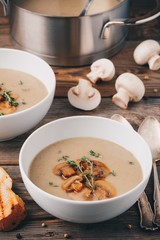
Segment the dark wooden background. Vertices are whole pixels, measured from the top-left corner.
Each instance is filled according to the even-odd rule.
[[[160,239],[160,231],[151,232],[140,228],[139,221],[139,213],[137,203],[123,214],[111,220],[96,224],[77,224],[66,222],[48,214],[39,207],[32,199],[25,188],[21,178],[18,163],[18,158],[20,149],[23,143],[30,134],[36,129],[42,125],[56,119],[68,116],[79,115],[90,115],[110,117],[117,112],[127,118],[136,130],[141,121],[147,116],[151,115],[155,116],[160,122],[160,70],[155,72],[148,69],[148,66],[137,66],[133,59],[133,52],[136,46],[142,41],[146,39],[154,39],[160,42],[160,18],[140,26],[135,26],[129,27],[129,33],[124,48],[117,54],[111,58],[116,67],[116,76],[111,82],[105,83],[99,82],[95,87],[99,89],[103,97],[101,103],[98,108],[90,112],[86,112],[73,108],[69,103],[67,97],[67,92],[70,87],[76,84],[80,77],[85,77],[89,70],[89,66],[72,68],[52,67],[56,74],[57,84],[55,98],[51,107],[47,115],[35,128],[24,134],[12,140],[0,143],[0,165],[5,168],[13,179],[13,190],[22,197],[26,204],[28,214],[26,220],[14,231],[6,233],[0,233],[0,240],[13,240],[17,238],[17,234],[21,234],[22,239],[32,240],[37,239],[45,240],[52,239],[65,239],[64,233],[68,233],[69,239],[84,240],[121,239],[146,239],[150,240],[155,239]],[[115,91],[114,83],[117,76],[126,71],[134,73],[142,79],[145,85],[146,90],[145,97],[138,103],[130,103],[127,110],[123,110],[117,107],[112,103],[111,98]],[[14,48],[10,40],[8,18],[3,16],[2,8],[0,3],[0,47],[5,48]],[[132,0],[132,4],[130,14],[132,16],[141,16],[151,10],[154,6],[154,0]],[[147,194],[153,207],[153,177],[152,175],[146,189]],[[160,175],[160,164],[157,164],[159,173]],[[42,223],[46,224],[45,228],[42,227]],[[147,75],[148,80],[145,79]]]

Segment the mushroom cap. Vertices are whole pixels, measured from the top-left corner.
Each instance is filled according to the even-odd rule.
[[[158,54],[160,54],[160,44],[156,41],[151,39],[147,39],[149,40],[146,40],[140,43],[135,49],[133,55],[135,62],[140,65],[144,65],[144,64],[148,63],[149,59],[154,56]]]
[[[117,91],[121,88],[125,89],[128,93],[130,98],[130,101],[136,102],[140,100],[144,96],[145,90],[144,84],[143,83],[140,78],[139,78],[135,75],[131,73],[122,73],[117,79],[115,85],[115,87]]]
[[[113,103],[114,103],[121,108],[126,109],[127,109],[129,101],[136,102],[140,101],[142,97],[143,97],[145,92],[145,88],[143,82],[135,75],[131,73],[122,73],[117,79],[115,85],[117,92],[112,98]]]
[[[113,184],[105,180],[99,180],[95,181],[95,183],[96,189],[94,193],[97,196],[98,200],[104,199],[107,198],[111,198],[115,196],[117,191],[116,192],[116,188],[112,185]]]
[[[104,58],[97,60],[94,62],[92,64],[90,68],[91,68],[91,72],[88,73],[87,76],[90,81],[94,83],[98,80],[100,79],[104,81],[109,81],[114,77],[115,73],[115,67],[111,60]]]
[[[91,83],[88,80],[84,79],[80,79],[78,85],[69,89],[68,94],[68,99],[71,105],[79,109],[85,110],[88,111],[95,109],[100,103],[101,101],[101,97],[100,93],[97,89],[93,88]]]

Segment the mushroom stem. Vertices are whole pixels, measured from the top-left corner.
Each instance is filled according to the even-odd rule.
[[[114,103],[118,106],[123,109],[127,109],[129,101],[136,102],[140,101],[144,95],[145,91],[145,88],[143,82],[135,75],[131,73],[126,73],[128,72],[121,74],[116,80],[115,87],[117,91],[117,92],[112,98],[113,103]]]
[[[148,60],[149,67],[150,69],[155,71],[159,69],[160,69],[160,56],[157,54],[153,56]]]
[[[101,79],[103,81],[109,81],[114,77],[115,73],[115,67],[111,60],[104,58],[97,60],[93,63],[92,64],[90,68],[91,70],[87,75],[87,77],[91,82],[95,84],[97,81]]]
[[[80,79],[78,85],[69,89],[68,94],[68,99],[71,104],[77,108],[84,110],[91,110],[95,108],[100,104],[101,98],[100,92],[96,89],[92,87],[92,85],[90,81],[84,79]]]
[[[101,74],[102,70],[98,68],[98,69],[93,72],[92,70],[91,72],[87,74],[88,79],[93,83],[95,84],[96,83],[99,78],[100,80],[100,77],[99,77]]]
[[[118,106],[123,109],[127,109],[128,103],[130,99],[130,97],[128,93],[128,91],[127,91],[123,88],[119,88],[118,92],[113,96],[112,101]]]
[[[90,92],[91,86],[90,82],[83,79],[80,79],[79,84],[73,89],[73,93],[75,93],[77,95],[81,94],[82,97],[86,95],[89,96],[90,96]]]

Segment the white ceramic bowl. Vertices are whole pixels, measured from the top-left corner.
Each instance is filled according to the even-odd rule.
[[[25,72],[30,74],[36,77],[43,82],[47,89],[48,93],[46,97],[41,101],[37,104],[23,111],[7,115],[0,117],[0,141],[8,140],[17,136],[29,130],[35,126],[45,116],[49,109],[53,100],[54,94],[55,92],[56,82],[54,73],[52,69],[45,61],[38,57],[32,54],[28,53],[24,51],[14,49],[0,48],[0,68],[5,68],[17,70]]]
[[[23,145],[20,152],[19,159],[19,164],[22,177],[25,185],[32,198],[36,201],[38,205],[51,214],[57,217],[68,221],[80,223],[92,223],[110,219],[122,213],[131,207],[136,202],[146,186],[151,172],[152,162],[151,153],[148,146],[138,133],[133,130],[128,128],[117,121],[101,117],[85,116],[78,116],[76,117],[69,117],[56,120],[45,125],[38,129],[30,135]],[[139,161],[142,168],[143,176],[143,180],[134,188],[126,193],[116,197],[109,199],[97,201],[78,201],[63,199],[49,194],[42,190],[32,183],[28,177],[29,168],[33,159],[42,149],[51,144],[60,140],[75,137],[81,137],[79,136],[88,137],[96,137],[112,141],[124,147],[133,153]]]

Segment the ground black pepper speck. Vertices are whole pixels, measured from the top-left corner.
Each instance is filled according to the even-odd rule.
[[[22,237],[20,233],[17,233],[16,236],[17,239],[22,239]]]

